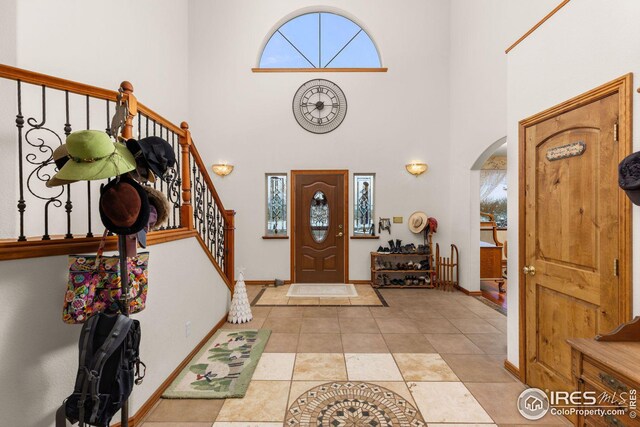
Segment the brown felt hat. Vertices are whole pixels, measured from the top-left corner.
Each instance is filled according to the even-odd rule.
[[[142,186],[132,179],[125,176],[120,176],[102,187],[99,205],[99,212],[103,223],[108,230],[116,234],[123,235],[135,234],[147,225],[149,217],[149,203],[147,195]]]

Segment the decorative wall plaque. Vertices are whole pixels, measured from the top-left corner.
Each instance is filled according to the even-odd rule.
[[[553,161],[581,155],[585,152],[586,148],[586,144],[582,141],[577,142],[549,149],[546,154],[546,158],[550,161]]]

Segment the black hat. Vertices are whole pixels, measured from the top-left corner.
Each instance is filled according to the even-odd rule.
[[[174,166],[176,162],[175,154],[171,145],[165,140],[156,136],[151,136],[139,140],[129,139],[126,143],[127,147],[135,157],[138,166],[144,168],[149,169],[157,176],[164,180],[164,175],[168,169]]]
[[[621,161],[618,168],[619,174],[619,187],[624,190],[631,201],[636,205],[640,205],[640,152],[635,152]]]
[[[123,235],[134,234],[141,230],[148,224],[149,216],[149,204],[148,197],[142,186],[132,179],[123,175],[109,182],[101,188],[101,194],[99,204],[99,210],[100,216],[105,227],[110,231],[116,234]]]

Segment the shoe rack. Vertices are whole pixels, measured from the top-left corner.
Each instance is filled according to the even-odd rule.
[[[435,287],[435,264],[431,232],[426,237],[425,245],[427,250],[420,251],[416,250],[408,252],[407,251],[389,252],[371,252],[371,283],[374,288],[425,288],[430,289]]]

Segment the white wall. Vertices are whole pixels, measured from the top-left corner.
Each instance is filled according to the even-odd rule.
[[[630,72],[637,74],[640,70],[640,27],[636,24],[640,14],[640,2],[633,0],[620,0],[614,3],[598,0],[583,0],[570,2],[548,21],[508,55],[508,141],[518,141],[518,121]],[[509,264],[509,280],[508,360],[518,366],[518,264],[514,262]],[[517,226],[509,228],[509,259],[518,259],[518,241]],[[633,275],[634,313],[640,313],[640,270],[636,268]],[[518,194],[513,190],[509,195],[509,223],[517,225]],[[508,176],[509,188],[516,189],[518,181],[518,161],[510,161],[508,165]],[[633,243],[636,248],[640,244],[639,209],[634,207],[634,220]],[[509,159],[518,159],[518,144],[508,144]],[[635,132],[633,143],[634,151],[640,148],[639,133]],[[633,119],[636,128],[640,122],[640,112],[636,107]],[[633,261],[637,265],[640,258],[639,251],[634,251]],[[638,102],[638,94],[634,90],[633,101]]]
[[[472,166],[488,147],[506,135],[506,117],[507,101],[506,90],[507,70],[505,49],[523,34],[556,5],[557,0],[528,1],[524,0],[452,0],[451,5],[451,99],[450,104],[451,162],[449,171],[453,193],[450,201],[451,205],[449,221],[453,224],[452,241],[459,247],[461,262],[461,285],[470,290],[479,290],[479,175],[471,171]]]
[[[115,0],[111,1],[89,0],[64,0],[52,2],[45,0],[19,0],[18,8],[17,66],[23,68],[115,90],[119,87],[121,81],[129,79],[139,100],[174,122],[185,120],[187,109],[187,66],[188,48],[187,39],[188,13],[187,0]]]
[[[62,319],[62,306],[67,279],[67,256],[52,257],[0,262],[4,306],[0,313],[0,376],[4,384],[0,389],[0,425],[11,426],[49,427],[54,425],[54,413],[73,389],[77,369],[79,326],[63,324]],[[133,317],[140,320],[142,329],[141,358],[147,365],[147,375],[142,385],[134,387],[130,407],[132,416],[197,344],[225,314],[228,306],[229,290],[194,238],[149,247],[149,290],[146,309]],[[185,337],[186,321],[191,321],[191,336]]]
[[[16,144],[6,144],[1,141],[14,141],[15,129],[15,109],[15,103],[3,102],[2,100],[15,99],[15,85],[0,85],[0,130],[0,145],[3,154],[0,158],[0,171],[14,171],[16,154]],[[0,63],[11,64],[16,64],[17,12],[17,0],[0,0]],[[0,200],[4,201],[11,200],[16,203],[0,203],[0,218],[9,218],[17,212],[16,206],[17,202],[17,185],[16,174],[3,174],[2,175],[5,184],[0,187]],[[11,235],[16,236],[17,224],[0,225],[0,236],[3,236],[2,230],[6,229]],[[0,221],[1,224],[8,221]],[[7,122],[3,123],[6,118]]]
[[[196,0],[190,2],[190,118],[194,139],[207,165],[226,160],[237,167],[229,177],[214,180],[226,207],[236,210],[236,263],[245,267],[247,279],[289,278],[289,240],[264,240],[264,174],[268,172],[287,172],[293,169],[347,169],[351,172],[376,172],[376,217],[404,216],[404,224],[392,224],[392,237],[417,242],[421,239],[408,231],[407,218],[414,210],[422,210],[439,219],[440,227],[436,240],[448,246],[452,224],[449,215],[449,49],[449,2],[442,0],[410,0],[401,2],[354,0],[347,3],[336,0],[324,1],[322,8],[341,11],[363,23],[381,50],[383,65],[389,67],[388,73],[252,73],[263,42],[280,20],[302,8],[319,5],[311,0],[266,2],[258,0],[231,2]],[[340,127],[329,134],[315,135],[303,130],[294,119],[291,108],[293,95],[302,83],[318,77],[334,81],[346,93],[349,112]],[[380,240],[350,241],[350,280],[370,279],[369,252],[389,240],[385,231]],[[405,172],[404,165],[415,158],[431,165],[428,173],[417,179]]]

